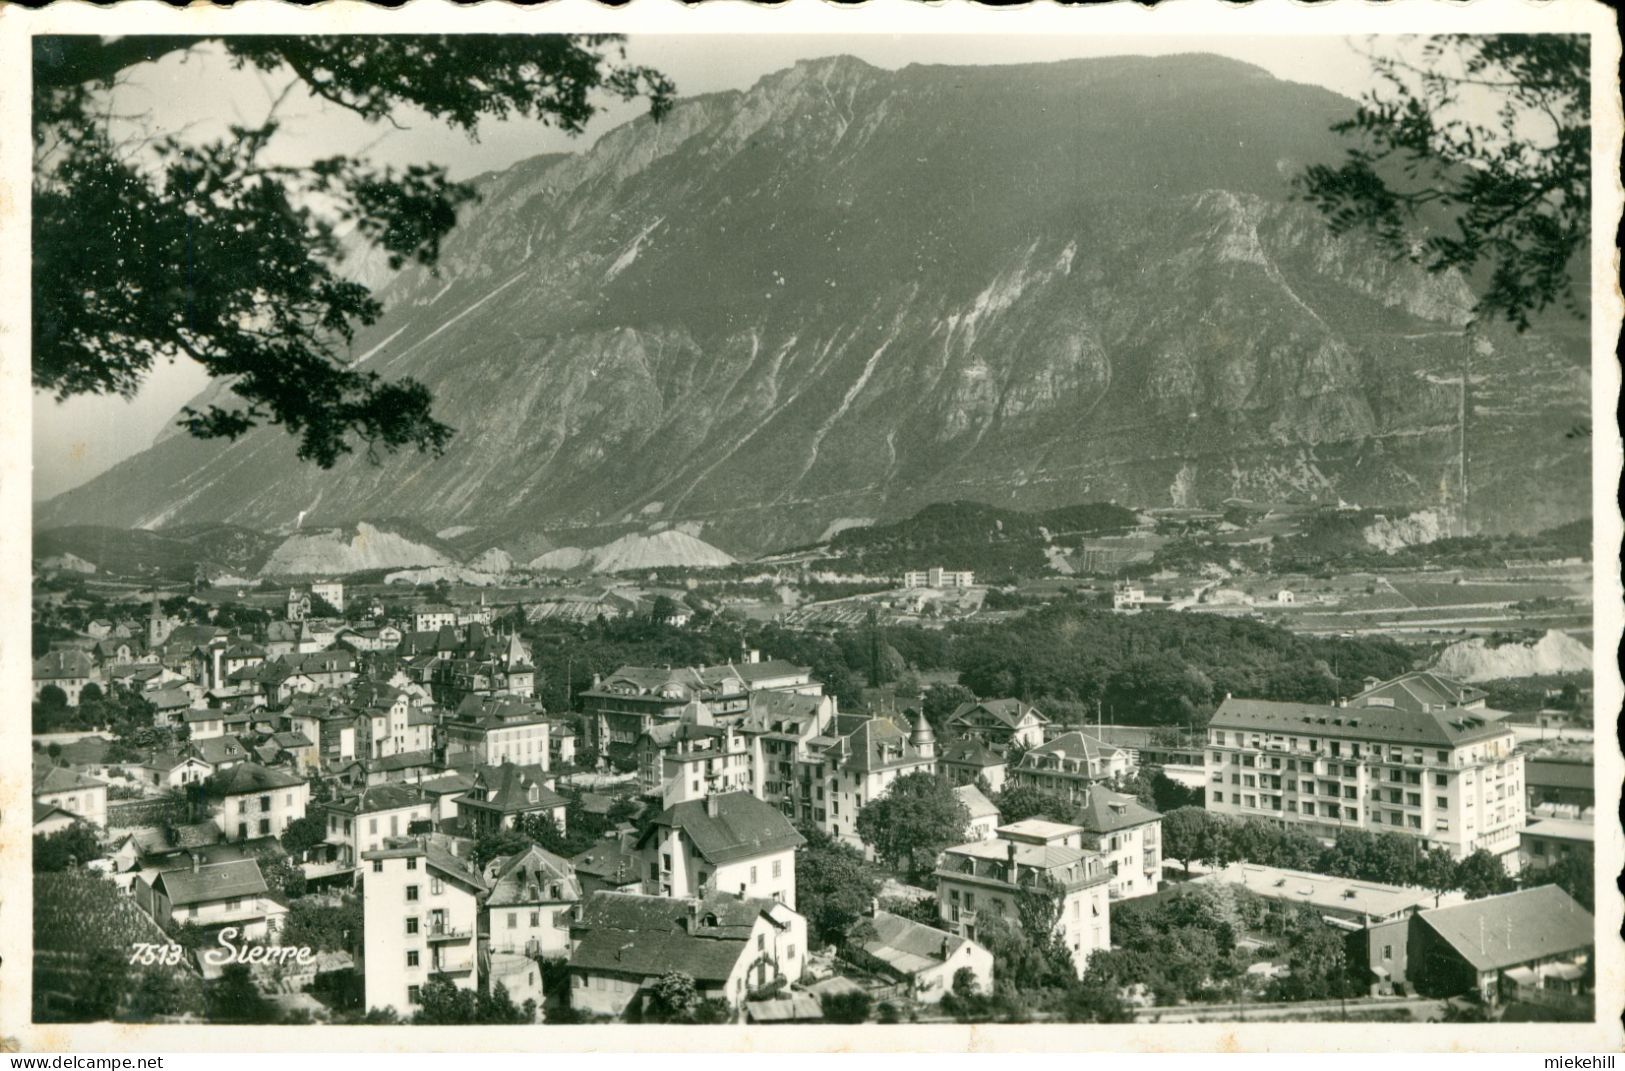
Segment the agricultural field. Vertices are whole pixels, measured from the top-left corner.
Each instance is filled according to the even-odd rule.
[[[150,1021],[203,1014],[202,980],[187,966],[132,966],[129,959],[138,944],[169,945],[169,937],[108,879],[94,871],[70,870],[34,875],[34,1019],[39,1022]]]

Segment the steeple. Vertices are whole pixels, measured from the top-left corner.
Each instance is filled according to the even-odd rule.
[[[909,739],[910,743],[922,757],[935,757],[935,737],[934,732],[922,708],[914,723]]]

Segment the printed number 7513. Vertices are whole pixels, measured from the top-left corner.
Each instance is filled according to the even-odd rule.
[[[132,945],[129,962],[133,965],[179,965],[182,957],[182,946],[175,944],[160,945],[153,943],[136,942]]]

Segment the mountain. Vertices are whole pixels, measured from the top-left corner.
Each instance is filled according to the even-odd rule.
[[[735,556],[808,542],[850,518],[898,520],[933,502],[968,500],[1032,511],[1089,499],[1138,506],[1215,504],[1229,498],[1455,507],[1459,500],[1458,406],[1470,291],[1463,280],[1393,263],[1359,240],[1335,240],[1289,187],[1301,165],[1342,155],[1329,124],[1351,113],[1350,101],[1231,60],[1192,55],[996,67],[913,66],[889,73],[845,56],[799,63],[743,91],[685,99],[659,125],[643,118],[612,131],[582,154],[537,157],[481,181],[482,198],[446,243],[439,275],[406,268],[381,292],[389,310],[353,350],[370,368],[423,379],[457,436],[443,458],[349,459],[328,473],[298,463],[286,434],[265,428],[228,447],[174,436],[38,509],[39,525],[95,522],[147,527],[209,520],[277,530],[407,515],[431,530],[458,529],[460,549],[602,545],[624,534],[678,527]],[[1485,329],[1472,356],[1468,445],[1469,524],[1485,531],[1544,527],[1583,514],[1589,505],[1589,439],[1564,435],[1589,412],[1589,360],[1584,323],[1523,334]]]

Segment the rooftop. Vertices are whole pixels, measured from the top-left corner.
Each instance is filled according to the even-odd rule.
[[[1319,910],[1363,915],[1376,919],[1387,919],[1420,907],[1432,907],[1439,899],[1434,892],[1425,889],[1372,882],[1302,871],[1237,862],[1197,879],[1192,883],[1216,883],[1240,885],[1268,899],[1305,904]]]
[[[1595,838],[1595,823],[1584,820],[1552,817],[1540,819],[1520,830],[1520,836],[1541,836],[1553,839],[1577,841],[1592,843]]]
[[[581,921],[570,928],[575,944],[570,960],[571,969],[593,970],[649,977],[679,969],[702,983],[725,981],[732,973],[758,919],[782,907],[772,900],[741,899],[727,894],[715,894],[702,900],[601,891],[593,893],[584,904]]]
[[[1210,729],[1253,730],[1396,744],[1410,744],[1453,748],[1468,743],[1511,735],[1510,729],[1485,716],[1491,712],[1455,709],[1424,712],[1384,707],[1346,707],[1237,698],[1226,698],[1209,720]]]
[[[799,847],[805,842],[782,811],[746,792],[734,792],[676,804],[661,812],[638,842],[640,848],[662,828],[680,829],[687,835],[700,855],[714,865]]]
[[[154,887],[162,886],[172,905],[178,907],[266,894],[268,889],[257,861],[249,858],[235,861],[205,865],[195,869],[179,869],[161,874],[154,882]]]
[[[1492,971],[1584,950],[1594,945],[1594,919],[1571,896],[1555,885],[1546,885],[1422,912],[1419,917],[1478,971]]]

